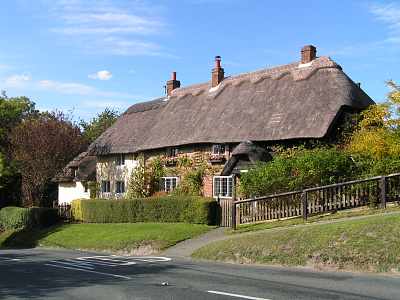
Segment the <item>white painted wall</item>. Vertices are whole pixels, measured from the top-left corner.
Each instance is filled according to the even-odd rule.
[[[71,182],[65,183],[67,182],[63,183],[59,183],[58,188],[58,198],[59,204],[66,203],[70,204],[72,200],[79,199],[90,199],[90,192],[89,188],[86,193],[84,187],[81,182]]]
[[[116,165],[117,155],[109,156],[102,156],[98,157],[97,161],[96,170],[97,181],[101,190],[101,180],[110,180],[110,193],[106,193],[102,194],[100,189],[100,198],[120,198],[124,196],[120,194],[115,194],[116,188],[116,181],[125,181],[125,191],[129,190],[128,189],[128,185],[131,173],[138,165],[140,161],[136,160],[134,154],[125,154],[125,164],[120,166]]]

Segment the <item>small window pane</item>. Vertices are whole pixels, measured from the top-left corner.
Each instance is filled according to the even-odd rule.
[[[213,181],[213,185],[214,197],[218,197],[231,198],[233,194],[232,192],[233,190],[233,178],[230,176],[215,176]]]
[[[160,190],[167,192],[169,192],[175,189],[177,185],[178,181],[178,178],[176,177],[163,177],[161,180],[161,188]]]

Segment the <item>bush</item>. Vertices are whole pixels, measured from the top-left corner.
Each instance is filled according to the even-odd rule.
[[[217,203],[213,199],[188,196],[165,196],[160,197],[137,199],[113,200],[105,200],[101,199],[95,200],[74,200],[72,203],[72,215],[75,220],[91,223],[123,223],[146,222],[180,222],[200,224],[216,224]]]
[[[0,210],[0,227],[6,230],[21,229],[25,228],[44,227],[50,226],[58,222],[58,214],[57,209],[49,208],[44,208],[34,207],[30,208],[10,207],[6,207]]]
[[[254,196],[261,196],[276,193],[297,190],[309,187],[321,185],[325,185],[343,181],[354,178],[354,174],[355,166],[349,155],[334,148],[318,148],[310,150],[304,149],[281,154],[277,156],[270,162],[258,165],[247,173],[242,174],[240,184],[242,194],[247,197]]]

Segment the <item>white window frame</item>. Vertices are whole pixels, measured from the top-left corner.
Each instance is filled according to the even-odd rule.
[[[177,157],[180,152],[180,149],[177,147],[169,147],[166,152],[166,156],[170,158]]]
[[[125,164],[125,154],[119,154],[116,158],[116,165],[119,166],[124,166]]]
[[[115,193],[117,194],[121,194],[121,195],[125,193],[125,182],[122,180],[117,180],[115,183]],[[123,189],[122,193],[121,191],[118,191],[118,185],[119,183],[122,184]]]
[[[179,182],[179,177],[175,176],[164,176],[166,177],[161,177],[161,178],[163,185],[160,184],[161,190],[162,191],[169,193],[171,192],[178,186]],[[171,180],[171,187],[172,185],[172,180],[174,179],[176,180],[175,187],[171,188],[168,192],[167,189],[167,180]]]
[[[226,199],[231,199],[233,198],[234,186],[234,175],[229,175],[231,176],[214,176],[213,179],[213,198]],[[216,184],[216,179],[223,179],[227,179],[226,184],[227,184],[226,191],[228,191],[224,195],[220,193],[219,195],[216,195],[216,188],[217,182]],[[222,185],[223,181],[221,180],[219,182],[219,189],[220,191],[223,189]],[[230,184],[229,185],[229,180],[232,183]],[[231,187],[231,189],[229,192],[229,187]]]
[[[224,144],[214,144],[212,145],[211,154],[214,155],[225,155],[226,149],[226,145]],[[223,147],[224,148],[223,152],[221,152],[221,148]]]

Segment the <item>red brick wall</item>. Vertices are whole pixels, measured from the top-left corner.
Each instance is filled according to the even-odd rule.
[[[209,175],[205,175],[203,179],[203,196],[208,197],[212,197],[213,195],[213,176]]]

